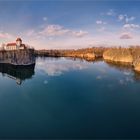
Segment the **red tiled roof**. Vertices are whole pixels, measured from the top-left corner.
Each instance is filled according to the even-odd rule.
[[[8,43],[7,46],[16,46],[16,43]]]
[[[16,43],[9,43],[5,46],[16,46]],[[26,48],[25,44],[21,44],[21,47],[25,47]]]

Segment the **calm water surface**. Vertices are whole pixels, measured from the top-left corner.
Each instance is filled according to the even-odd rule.
[[[108,64],[102,61],[90,62],[61,58],[58,59],[54,58],[37,58],[35,68],[20,70],[15,70],[9,67],[1,66],[0,71],[1,72],[0,77],[0,138],[140,138],[140,75],[133,72],[131,68],[121,67]]]

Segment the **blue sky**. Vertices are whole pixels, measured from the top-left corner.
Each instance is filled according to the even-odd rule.
[[[128,0],[120,1],[112,1],[102,0],[98,1],[92,0],[72,0],[68,1],[64,0],[51,1],[47,0],[37,1],[30,0],[30,1],[25,0],[21,1],[4,1],[0,0],[0,43],[13,42],[17,37],[21,37],[24,42],[38,49],[60,49],[79,48],[105,45],[103,46],[114,45],[119,45],[123,46],[134,45],[139,45],[140,41],[139,37],[140,37],[140,1],[126,1]]]

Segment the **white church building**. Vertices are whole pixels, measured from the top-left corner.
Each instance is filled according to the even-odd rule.
[[[26,49],[26,48],[25,44],[22,44],[22,39],[21,38],[17,38],[15,43],[13,43],[3,44],[1,49],[4,50],[8,50],[6,51],[13,50]]]

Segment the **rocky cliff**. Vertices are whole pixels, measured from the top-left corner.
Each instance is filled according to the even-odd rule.
[[[123,63],[127,63],[132,64],[133,60],[133,57],[130,50],[127,48],[111,48],[109,49],[103,53],[103,56],[104,60],[114,62]]]
[[[30,65],[35,63],[35,59],[34,50],[32,49],[25,49],[23,50],[18,50],[4,51],[5,50],[0,51],[0,63],[8,64],[17,65]]]
[[[130,48],[131,52],[131,53],[133,57],[133,64],[134,70],[140,72],[140,47],[132,47]]]

